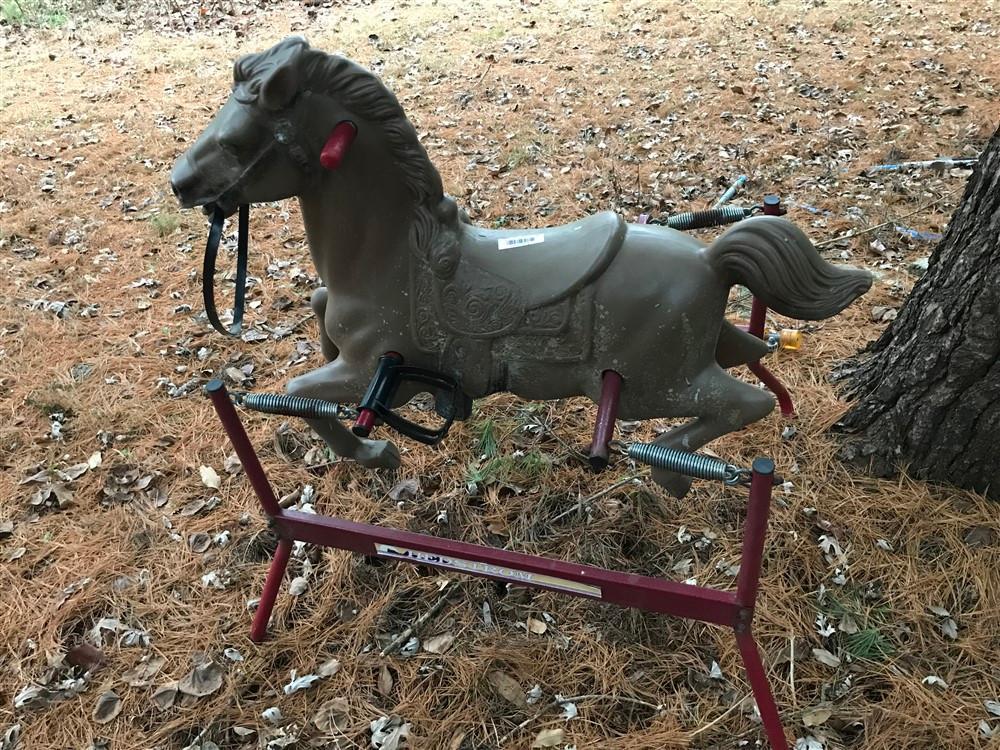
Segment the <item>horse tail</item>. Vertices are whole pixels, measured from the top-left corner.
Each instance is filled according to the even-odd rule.
[[[739,284],[746,287],[769,307],[782,315],[803,320],[819,320],[837,314],[871,287],[873,277],[868,271],[827,263],[802,231],[792,223],[776,217],[766,216],[742,221],[718,238],[702,251],[710,266],[730,285]]]

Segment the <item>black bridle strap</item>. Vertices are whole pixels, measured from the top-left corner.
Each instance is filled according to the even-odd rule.
[[[241,204],[238,210],[237,268],[233,312],[233,323],[229,330],[225,328],[219,319],[215,303],[214,278],[219,245],[221,240],[225,221],[225,216],[219,208],[215,209],[212,219],[205,252],[203,268],[203,297],[206,314],[213,328],[224,335],[238,336],[241,332],[245,305],[246,283],[248,259],[249,204]]]

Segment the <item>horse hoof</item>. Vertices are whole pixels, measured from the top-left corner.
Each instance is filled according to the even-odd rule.
[[[356,461],[367,468],[376,468],[397,469],[401,464],[401,457],[398,449],[392,442],[384,440],[365,440],[355,456]]]
[[[670,494],[678,499],[682,499],[689,491],[692,483],[692,479],[674,472],[670,472],[657,469],[653,469],[651,473],[653,480],[665,489]]]

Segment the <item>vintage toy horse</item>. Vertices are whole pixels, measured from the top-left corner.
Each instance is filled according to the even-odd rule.
[[[559,399],[583,394],[597,401],[606,370],[621,375],[620,416],[627,419],[694,417],[659,438],[660,444],[691,450],[767,415],[775,405],[768,392],[729,376],[723,368],[758,360],[767,350],[761,340],[723,321],[728,289],[742,284],[780,314],[811,321],[835,315],[871,286],[868,272],[825,263],[799,228],[782,219],[761,216],[738,224],[709,245],[666,227],[627,224],[608,211],[556,228],[499,231],[475,227],[442,188],[441,179],[394,95],[372,74],[349,60],[314,50],[302,38],[289,38],[263,53],[245,56],[235,64],[233,94],[212,123],[175,165],[171,185],[182,205],[232,214],[240,205],[298,196],[315,267],[325,285],[312,296],[327,364],[288,383],[290,394],[355,404],[363,395],[377,361],[386,352],[398,352],[407,363],[450,375],[470,398],[507,390],[527,399]],[[336,453],[372,466],[396,467],[400,455],[391,443],[360,438],[336,420],[314,419],[310,423]],[[685,480],[661,470],[653,476],[677,495],[686,491]],[[422,387],[406,383],[394,400],[404,404]]]

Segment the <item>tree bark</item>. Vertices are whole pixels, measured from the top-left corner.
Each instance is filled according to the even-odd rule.
[[[896,320],[868,350],[860,355],[848,379],[847,396],[858,401],[837,427],[849,433],[841,450],[841,458],[881,476],[890,476],[904,466],[916,477],[949,483],[1000,499],[1000,129],[983,152],[944,238],[931,256],[928,269],[914,287]]]

